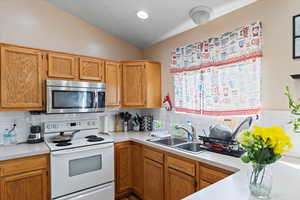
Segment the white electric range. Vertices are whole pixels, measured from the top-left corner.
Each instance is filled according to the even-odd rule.
[[[57,200],[97,200],[101,199],[106,200],[114,200],[114,152],[113,141],[110,139],[101,138],[98,134],[98,119],[92,119],[90,120],[50,122],[44,124],[44,135],[46,144],[48,145],[51,151],[51,198]],[[55,136],[59,135],[63,132],[64,135],[69,135],[77,130],[81,130],[75,134],[71,141],[62,143],[55,143],[52,141]]]

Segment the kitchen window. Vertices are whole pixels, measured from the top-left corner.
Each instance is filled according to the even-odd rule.
[[[261,46],[262,40],[262,27],[260,22],[237,28],[232,32],[227,32],[216,38],[211,38],[206,41],[197,43],[176,49],[172,52],[172,66],[170,72],[173,74],[175,106],[176,111],[206,115],[241,115],[258,114],[261,109],[261,70],[262,50]]]

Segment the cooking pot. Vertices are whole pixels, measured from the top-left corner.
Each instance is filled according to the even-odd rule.
[[[234,132],[228,127],[224,125],[220,125],[210,126],[209,129],[210,132],[209,137],[222,140],[231,141],[235,140],[236,136],[238,133],[251,127],[252,121],[252,117],[247,117],[235,130]]]

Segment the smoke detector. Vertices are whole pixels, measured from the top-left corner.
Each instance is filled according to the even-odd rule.
[[[211,16],[212,10],[211,8],[204,6],[198,6],[193,8],[192,8],[189,13],[190,16],[195,24],[199,25],[203,25],[207,23],[209,20]]]

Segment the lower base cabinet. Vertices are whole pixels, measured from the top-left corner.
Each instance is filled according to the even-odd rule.
[[[147,158],[144,158],[144,200],[163,200],[164,198],[164,166],[161,164],[157,162],[151,160]]]
[[[4,200],[46,200],[48,199],[47,192],[47,172],[44,170],[36,170],[38,171],[34,171],[17,175],[16,175],[5,177],[1,180],[3,192],[1,192],[2,198]]]
[[[49,181],[48,170],[48,154],[43,156],[37,156],[19,159],[4,161],[0,162],[0,200],[49,200],[50,198]]]
[[[139,198],[143,198],[143,194],[144,176],[143,154],[143,146],[140,144],[136,143],[132,143],[131,149],[132,159],[132,187],[133,191]]]
[[[180,200],[186,197],[195,192],[196,192],[197,185],[196,184],[195,177],[187,175],[184,173],[168,168],[167,173],[167,181],[166,186],[167,196],[167,200]]]
[[[189,159],[140,144],[133,142],[122,142],[115,145],[116,183],[116,198],[119,199],[133,194],[143,200],[180,200],[222,179],[232,174],[231,172]]]
[[[123,143],[117,143],[115,146],[115,169],[116,175],[115,173],[116,181],[116,188],[115,186],[116,192],[116,198],[121,197],[131,192],[132,184],[132,169],[131,148],[131,142],[125,142]]]

